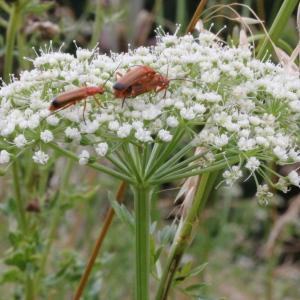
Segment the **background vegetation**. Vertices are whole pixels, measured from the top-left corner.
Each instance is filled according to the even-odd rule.
[[[231,189],[219,188],[210,198],[199,227],[195,230],[196,238],[183,259],[182,267],[177,275],[178,289],[173,290],[170,299],[293,300],[300,299],[300,275],[300,224],[299,220],[300,202],[297,188],[284,195],[278,194],[275,200],[268,207],[260,207],[253,198],[254,185],[248,180]],[[106,212],[110,204],[108,191],[117,189],[118,182],[112,182],[110,178],[87,169],[78,173],[78,167],[70,164],[66,167],[63,158],[57,162],[53,161],[47,168],[22,163],[22,184],[26,190],[26,209],[34,228],[25,240],[20,232],[16,231],[15,216],[16,210],[14,198],[11,188],[15,179],[7,173],[0,177],[0,251],[1,255],[0,280],[0,299],[24,299],[22,287],[24,281],[33,279],[23,275],[24,270],[29,274],[35,274],[38,270],[40,285],[33,281],[33,285],[40,286],[41,299],[69,299],[76,288]],[[177,23],[182,24],[181,33],[185,31],[199,1],[169,0],[144,1],[140,0],[56,1],[0,1],[0,71],[5,81],[9,80],[9,73],[16,73],[31,67],[30,60],[23,58],[36,56],[32,48],[38,49],[51,41],[54,49],[62,47],[63,51],[73,53],[77,46],[93,48],[98,44],[100,51],[127,51],[129,47],[155,44],[154,29],[160,25],[167,31],[175,32]],[[132,299],[134,270],[133,261],[133,235],[128,218],[120,210],[105,241],[101,255],[95,265],[83,299]],[[220,32],[220,38],[233,43],[239,43],[239,30],[247,25],[251,26],[253,38],[259,46],[263,31],[261,24],[256,23],[249,7],[253,9],[269,30],[283,1],[246,0],[238,2],[248,6],[234,6],[235,14],[228,5],[233,1],[212,0],[207,3],[202,19],[206,29],[213,21],[212,32]],[[158,234],[161,244],[170,242],[174,232],[173,221],[180,213],[180,204],[173,205],[180,183],[163,185],[156,195],[157,206],[153,206],[153,213],[159,221],[156,226],[163,229]],[[296,10],[284,27],[276,44],[289,55],[298,44],[299,34],[296,30]],[[193,261],[193,265],[201,264],[198,276],[190,276],[181,284],[181,279],[190,274],[191,264],[184,261]],[[129,211],[132,206],[132,195],[128,191],[125,204]],[[47,251],[41,252],[41,247],[46,247]],[[42,265],[37,266],[37,261],[42,261]],[[274,55],[274,62],[279,59]]]

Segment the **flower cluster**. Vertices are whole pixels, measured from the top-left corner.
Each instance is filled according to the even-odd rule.
[[[33,60],[34,70],[21,72],[20,78],[1,88],[0,127],[0,164],[9,162],[10,152],[15,153],[27,147],[34,147],[35,151],[33,161],[42,164],[48,163],[49,155],[45,151],[47,143],[55,142],[76,145],[89,145],[79,155],[79,164],[86,164],[92,155],[105,156],[113,149],[115,144],[130,143],[138,144],[171,142],[179,129],[186,129],[195,147],[208,148],[210,159],[205,162],[210,164],[218,153],[229,158],[238,154],[250,173],[260,172],[264,177],[268,161],[274,161],[278,164],[287,164],[300,161],[299,143],[300,97],[300,79],[295,75],[287,74],[281,66],[268,62],[262,62],[254,58],[250,49],[230,47],[216,40],[212,33],[203,32],[196,39],[191,35],[180,37],[173,35],[158,36],[157,46],[151,47],[140,47],[127,53],[106,55],[78,48],[75,56],[61,52],[43,51]],[[134,98],[127,98],[123,107],[121,100],[114,97],[112,87],[116,79],[116,71],[123,74],[135,65],[147,65],[171,80],[166,93],[149,92]],[[105,85],[106,92],[102,95],[87,98],[86,105],[82,101],[72,106],[53,114],[48,109],[52,99],[59,94],[77,87]],[[225,181],[230,184],[242,176],[240,165],[228,169],[224,174]],[[299,178],[294,173],[287,177],[286,183],[299,185]]]

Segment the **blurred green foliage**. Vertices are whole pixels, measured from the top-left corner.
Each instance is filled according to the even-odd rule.
[[[40,212],[27,212],[30,223],[30,232],[25,236],[16,229],[14,198],[10,190],[11,179],[0,177],[0,221],[1,243],[0,299],[24,299],[23,283],[29,278],[33,279],[41,299],[69,299],[77,286],[108,206],[112,203],[117,216],[95,266],[84,295],[84,300],[108,299],[112,300],[132,299],[134,261],[133,233],[132,196],[129,191],[124,205],[119,205],[107,191],[116,189],[116,183],[112,183],[109,178],[89,172],[78,174],[77,169],[73,171],[62,202],[58,203],[59,185],[50,185],[51,180],[60,180],[61,171],[52,164],[48,169],[25,165],[27,161],[21,166],[27,204],[37,199]],[[262,249],[268,238],[274,222],[278,217],[278,211],[284,212],[290,200],[279,197],[276,205],[264,209],[258,207],[251,197],[252,185],[248,182],[237,188],[237,193],[231,190],[216,193],[204,215],[204,219],[193,243],[176,275],[175,286],[171,299],[240,299],[295,300],[300,298],[299,278],[300,274],[299,262],[300,256],[299,240],[300,232],[299,220],[292,222],[278,239],[274,256],[262,256]],[[94,47],[97,41],[102,52],[126,50],[129,42],[133,47],[142,44],[148,45],[153,43],[153,29],[160,24],[167,31],[174,31],[177,23],[182,23],[182,33],[198,5],[198,1],[171,0],[121,1],[112,0],[90,1],[25,1],[18,27],[17,42],[13,52],[14,64],[12,70],[16,73],[31,66],[23,57],[33,57],[32,47],[39,49],[52,40],[53,48],[59,48],[63,43],[63,50],[73,53],[76,46],[73,40],[81,47]],[[152,263],[154,279],[161,269],[157,258],[164,260],[166,246],[170,245],[175,232],[174,222],[166,217],[172,214],[176,190],[157,194],[158,209],[153,208],[153,213],[156,217],[152,237]],[[240,2],[254,9],[268,29],[271,25],[283,1],[244,0]],[[238,39],[240,24],[227,19],[231,12],[224,8],[214,20],[212,31],[217,32],[226,25],[221,35],[223,39],[229,41]],[[42,257],[46,247],[52,219],[58,204],[60,209],[59,222],[46,268],[46,275],[38,279],[43,283],[38,285],[34,277],[38,274]],[[6,44],[5,36],[9,20],[9,5],[15,1],[1,1],[0,6],[0,70],[3,75],[3,62]],[[292,50],[300,40],[296,28],[296,12],[280,38]],[[210,0],[204,15],[215,5],[230,4],[234,1]],[[236,9],[243,17],[251,17],[250,10],[246,6]],[[258,25],[253,25],[254,35],[262,34],[262,28]],[[137,12],[136,18],[132,18],[132,12]]]

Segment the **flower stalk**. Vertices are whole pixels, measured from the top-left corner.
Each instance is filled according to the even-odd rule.
[[[131,186],[134,194],[135,218],[135,231],[136,267],[136,277],[135,294],[136,300],[149,300],[149,286],[150,264],[150,220],[151,204],[151,200],[153,193],[153,187],[137,186]]]
[[[187,212],[185,217],[182,219],[177,232],[174,240],[161,278],[155,299],[158,300],[166,300],[175,274],[181,259],[183,255],[191,240],[192,230],[198,219],[200,213],[204,207],[207,200],[214,186],[218,173],[218,172],[204,173],[199,180],[198,187],[192,204],[190,208]]]

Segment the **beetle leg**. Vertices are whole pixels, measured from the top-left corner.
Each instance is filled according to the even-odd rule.
[[[126,98],[125,96],[122,100],[122,108],[123,108]]]
[[[123,77],[123,74],[121,74],[120,72],[116,72],[115,76],[116,75],[116,79],[118,80],[118,79]],[[119,77],[119,78],[118,77]]]
[[[101,104],[98,99],[94,96],[95,97],[93,97],[98,106],[101,106]]]
[[[86,106],[87,105],[86,100],[84,100],[84,104],[83,113],[83,119],[86,126],[85,114]]]

